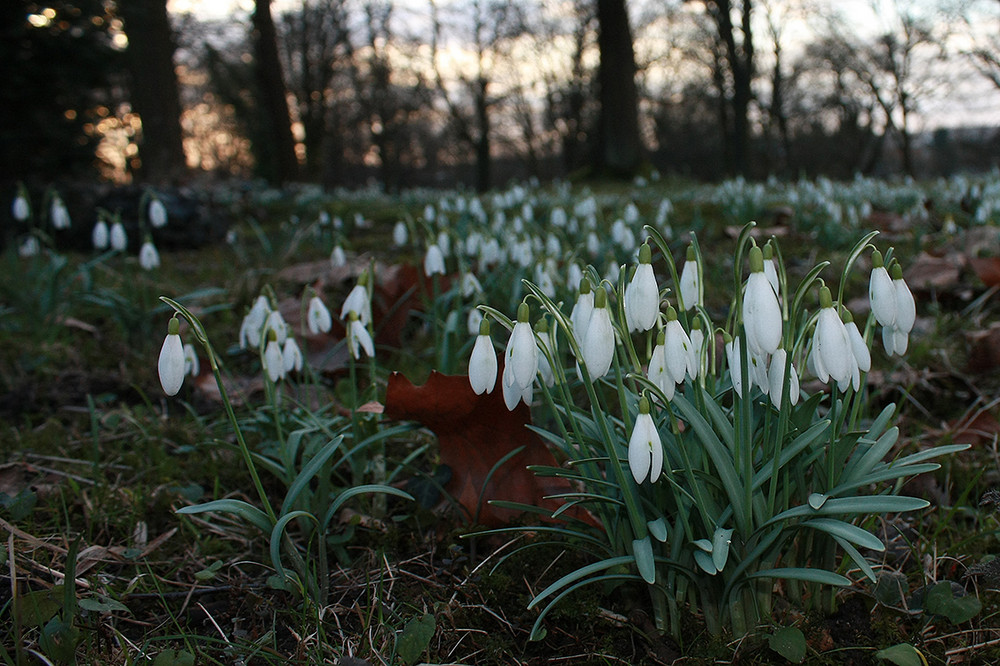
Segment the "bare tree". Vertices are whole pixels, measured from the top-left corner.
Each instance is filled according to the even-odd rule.
[[[525,31],[521,6],[510,0],[489,1],[483,0],[472,0],[469,6],[471,23],[465,36],[475,57],[471,72],[457,71],[457,87],[449,86],[442,72],[440,44],[443,34],[443,26],[435,1],[431,0],[432,18],[432,59],[438,93],[445,103],[458,139],[473,151],[476,167],[475,185],[478,191],[486,191],[492,185],[491,162],[491,146],[492,138],[491,116],[494,108],[502,99],[491,93],[493,69],[492,62],[506,57],[510,41]]]
[[[267,133],[264,137],[269,145],[257,147],[257,159],[265,163],[258,165],[268,178],[278,183],[288,182],[298,176],[298,164],[291,127],[291,118],[286,97],[286,89],[277,44],[276,30],[270,8],[271,0],[255,0],[255,8],[252,16],[255,69],[259,100],[266,122]]]
[[[633,176],[642,161],[644,151],[639,130],[635,56],[626,0],[597,0],[598,42],[600,54],[600,63],[598,75],[599,95],[601,105],[599,118],[597,168],[620,176]]]
[[[175,45],[166,7],[166,0],[131,0],[119,4],[129,41],[127,59],[130,76],[130,102],[142,120],[142,139],[140,145],[141,164],[138,175],[146,180],[163,183],[180,176],[186,168],[180,121],[181,108],[178,84],[173,62]]]

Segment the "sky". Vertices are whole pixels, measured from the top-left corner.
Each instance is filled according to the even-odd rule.
[[[958,83],[946,94],[925,100],[921,110],[923,123],[917,130],[968,125],[1000,126],[1000,91],[981,76],[969,71],[953,78]],[[907,8],[932,6],[927,0],[833,0],[838,11],[857,25],[857,34],[863,38],[885,31],[891,27],[885,17],[890,16],[892,4],[901,2]],[[168,10],[173,13],[193,13],[204,19],[221,19],[234,14],[247,15],[253,8],[254,0],[168,0]],[[301,0],[273,0],[272,11],[279,12],[285,7],[301,6]],[[400,4],[429,6],[429,0],[396,0]],[[806,30],[788,29],[788,33],[808,34]],[[439,5],[447,4],[447,0],[439,0]]]

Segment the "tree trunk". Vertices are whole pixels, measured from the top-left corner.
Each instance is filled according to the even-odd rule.
[[[476,188],[479,193],[488,191],[491,185],[491,158],[489,102],[487,95],[488,89],[488,80],[481,77],[478,82],[478,88],[476,98],[476,114],[479,133],[475,143],[476,165]]]
[[[294,179],[298,173],[298,165],[291,128],[291,120],[286,97],[286,89],[277,47],[276,32],[270,9],[270,0],[256,0],[252,19],[255,55],[256,55],[255,72],[260,103],[267,128],[268,146],[259,146],[257,151],[258,167],[266,178],[280,184]]]
[[[128,0],[118,5],[124,21],[128,38],[127,61],[130,74],[130,98],[133,109],[142,119],[142,131],[137,175],[144,180],[156,183],[166,183],[183,174],[186,168],[180,121],[181,109],[178,86],[173,60],[175,46],[166,7],[166,0]]]
[[[598,170],[625,177],[634,175],[642,160],[643,152],[638,120],[638,97],[635,82],[636,67],[632,39],[625,0],[596,0],[599,26],[598,41],[600,56],[599,78],[600,115],[598,133],[598,152],[596,161]]]

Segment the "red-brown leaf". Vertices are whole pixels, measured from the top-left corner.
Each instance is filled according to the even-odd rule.
[[[423,386],[415,386],[398,372],[389,376],[385,404],[385,415],[393,419],[418,421],[435,433],[439,439],[441,461],[451,467],[452,477],[445,489],[464,507],[468,517],[474,517],[479,506],[478,523],[490,527],[504,524],[518,516],[517,512],[490,506],[486,500],[498,499],[540,506],[554,510],[560,503],[542,497],[573,490],[568,480],[552,477],[537,477],[525,467],[529,465],[558,466],[554,457],[538,435],[525,426],[531,423],[530,409],[521,402],[513,412],[506,409],[499,384],[492,393],[478,396],[473,392],[467,376],[447,376],[434,371]],[[501,466],[486,483],[490,471],[501,458],[520,446],[526,447]],[[583,512],[568,513],[596,525],[592,516]]]

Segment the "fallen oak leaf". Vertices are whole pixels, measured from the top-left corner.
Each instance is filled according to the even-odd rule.
[[[417,421],[435,433],[439,442],[442,463],[451,467],[452,475],[445,488],[464,509],[470,521],[489,527],[501,526],[518,517],[520,512],[488,504],[488,500],[501,500],[537,506],[553,511],[563,503],[544,497],[576,490],[568,480],[560,477],[538,477],[526,468],[530,465],[558,466],[557,462],[540,437],[526,426],[531,424],[530,409],[521,402],[513,411],[507,411],[500,389],[480,395],[474,394],[467,376],[446,375],[433,371],[424,386],[416,386],[398,372],[389,376],[384,407],[384,414],[391,419]],[[584,510],[571,510],[563,513],[596,526],[598,522]],[[491,473],[497,462],[520,447],[524,448]]]

